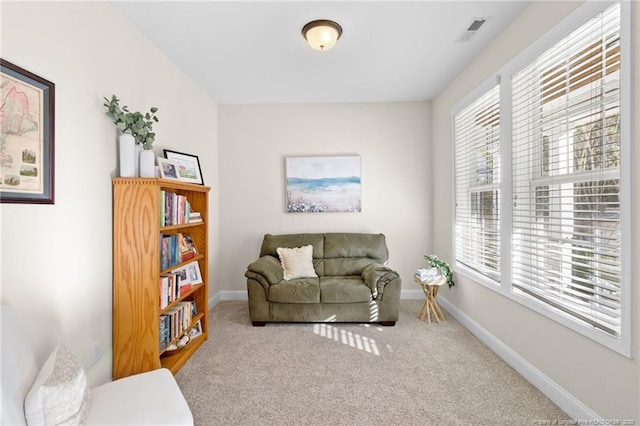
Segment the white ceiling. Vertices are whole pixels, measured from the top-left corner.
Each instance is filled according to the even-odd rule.
[[[302,1],[140,1],[114,2],[118,8],[219,104],[310,103],[418,101],[431,99],[526,7],[530,1]],[[316,19],[330,19],[339,23],[345,31],[334,49],[324,52],[312,51],[301,34],[301,28],[308,22]],[[469,42],[461,43],[456,41],[476,17],[490,18]]]

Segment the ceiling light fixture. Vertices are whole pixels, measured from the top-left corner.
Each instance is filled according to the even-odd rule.
[[[310,46],[315,50],[324,51],[331,49],[340,37],[342,33],[342,27],[336,22],[329,20],[317,20],[307,23],[302,29],[302,33]]]

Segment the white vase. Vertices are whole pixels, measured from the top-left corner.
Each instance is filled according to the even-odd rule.
[[[140,177],[147,178],[151,178],[155,177],[155,156],[153,150],[141,150],[139,157],[139,165]]]
[[[121,134],[119,138],[119,161],[120,177],[136,177],[136,146],[134,137],[130,134]]]
[[[140,177],[140,170],[139,166],[140,162],[140,154],[143,150],[143,145],[139,143],[136,143],[135,148],[135,175],[136,177]]]

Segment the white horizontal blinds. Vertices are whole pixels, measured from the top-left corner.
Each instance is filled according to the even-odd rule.
[[[512,289],[550,307],[614,336],[620,336],[621,311],[620,169],[620,6],[615,4],[559,42],[514,76],[512,92],[513,100],[512,136],[513,236]]]
[[[499,189],[500,182],[499,129],[500,120],[499,99],[499,85],[489,91],[459,113],[454,116],[455,164],[455,202],[456,262],[480,273],[499,282],[500,264],[499,254],[500,250]]]

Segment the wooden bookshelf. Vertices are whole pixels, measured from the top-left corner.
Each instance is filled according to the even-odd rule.
[[[116,379],[162,367],[168,368],[175,374],[208,338],[208,201],[209,187],[166,179],[150,178],[114,178],[112,182],[113,188],[113,377]],[[188,260],[198,262],[203,283],[192,288],[164,309],[160,309],[160,275],[167,272],[160,270],[160,235],[186,233],[192,237],[198,252],[195,258]],[[160,350],[160,316],[179,301],[196,301],[197,312],[190,326],[185,328],[185,332],[199,320],[202,327],[202,334],[192,339],[185,347],[172,351]],[[161,226],[161,190],[186,196],[193,211],[201,212],[202,222],[165,226]]]

